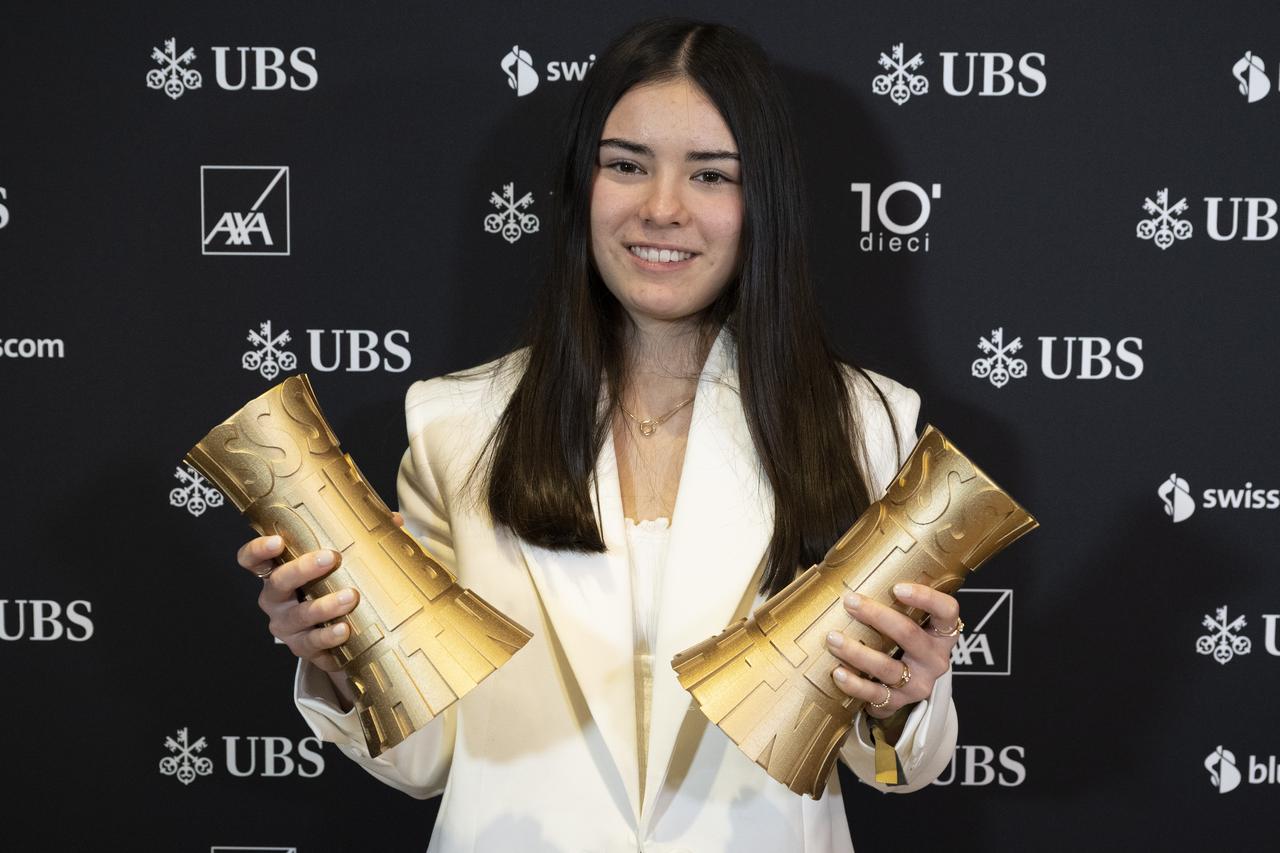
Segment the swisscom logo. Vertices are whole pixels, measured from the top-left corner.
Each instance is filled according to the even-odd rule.
[[[1265,756],[1249,755],[1247,771],[1242,773],[1234,753],[1218,744],[1204,759],[1203,766],[1208,771],[1210,783],[1218,793],[1224,794],[1233,791],[1243,783],[1253,785],[1280,784],[1280,769],[1275,755]]]
[[[1209,488],[1202,491],[1198,506],[1203,509],[1237,510],[1272,510],[1280,508],[1280,489],[1255,488],[1251,481],[1245,483],[1243,488]],[[1156,492],[1163,505],[1165,513],[1175,524],[1186,520],[1197,510],[1197,501],[1187,480],[1175,472],[1160,484]]]

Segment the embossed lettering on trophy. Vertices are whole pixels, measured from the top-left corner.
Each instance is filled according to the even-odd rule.
[[[839,661],[826,649],[827,632],[839,631],[849,640],[893,655],[898,648],[873,629],[853,619],[843,607],[843,598],[854,591],[923,623],[929,614],[898,602],[891,593],[894,583],[912,582],[950,593],[961,587],[969,572],[1039,524],[933,427],[928,426],[885,495],[866,510],[817,565],[809,568],[752,614],[712,637],[676,655],[671,662],[682,686],[690,692],[705,715],[721,728],[750,758],[793,791],[819,799],[861,702],[837,688],[831,674]]]
[[[532,634],[462,587],[413,537],[394,523],[391,512],[366,481],[323,417],[306,374],[288,378],[249,403],[209,433],[187,455],[185,460],[220,488],[261,535],[281,535],[285,544],[284,561],[323,547],[341,553],[337,569],[302,588],[309,600],[352,586],[360,593],[357,607],[339,620],[349,627],[349,640],[332,651],[356,690],[356,707],[369,753],[374,757],[399,743],[462,697],[524,646]]]

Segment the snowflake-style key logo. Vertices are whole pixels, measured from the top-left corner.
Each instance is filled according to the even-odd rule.
[[[1210,655],[1219,663],[1225,665],[1237,655],[1245,655],[1251,653],[1251,639],[1239,634],[1246,624],[1244,615],[1228,621],[1227,608],[1223,606],[1215,609],[1216,619],[1205,614],[1201,624],[1212,633],[1199,636],[1196,642],[1196,651],[1203,655]]]
[[[1157,192],[1155,201],[1149,198],[1145,199],[1142,208],[1153,218],[1141,220],[1137,226],[1137,235],[1140,239],[1151,240],[1162,250],[1169,248],[1177,240],[1186,240],[1192,236],[1193,228],[1192,223],[1176,218],[1188,210],[1188,206],[1185,196],[1173,205],[1169,205],[1169,190],[1165,188]]]
[[[177,738],[165,737],[164,745],[173,754],[160,759],[159,766],[162,775],[175,776],[184,785],[188,785],[199,776],[208,776],[214,771],[211,759],[197,755],[207,747],[206,739],[202,737],[192,743],[188,740],[188,728],[178,729]]]
[[[1021,338],[1017,337],[1005,345],[1002,327],[992,330],[990,339],[982,337],[977,347],[988,356],[976,359],[971,366],[972,375],[979,378],[987,378],[995,388],[1002,388],[1011,378],[1020,379],[1027,375],[1027,364],[1025,360],[1011,357],[1022,349]]]
[[[487,214],[484,220],[485,233],[500,233],[510,243],[515,243],[522,235],[536,233],[540,228],[538,216],[524,212],[533,204],[533,195],[527,191],[519,200],[515,199],[513,183],[505,183],[501,197],[497,192],[491,193],[489,200],[500,212]]]
[[[198,517],[204,513],[207,508],[216,508],[221,506],[224,500],[223,495],[189,464],[184,467],[176,467],[175,476],[183,485],[172,489],[169,496],[171,506],[185,507],[192,516]]]
[[[146,76],[147,86],[152,89],[162,89],[172,100],[181,97],[186,91],[200,88],[202,84],[201,74],[195,69],[182,67],[190,64],[194,60],[196,55],[193,48],[188,48],[179,55],[176,51],[176,38],[169,38],[164,41],[165,51],[153,47],[151,58],[163,67],[149,70]]]
[[[888,94],[893,102],[900,106],[908,101],[912,95],[925,95],[929,89],[928,80],[922,75],[913,73],[924,64],[923,54],[917,53],[909,60],[905,59],[904,47],[901,42],[891,48],[891,55],[880,54],[879,63],[888,73],[877,75],[873,80],[872,91],[878,95]]]
[[[242,367],[247,370],[259,372],[262,377],[269,381],[275,378],[282,370],[287,372],[295,369],[297,365],[296,355],[281,348],[292,340],[288,329],[273,337],[271,322],[267,321],[260,324],[257,332],[250,330],[246,339],[256,347],[242,354]]]

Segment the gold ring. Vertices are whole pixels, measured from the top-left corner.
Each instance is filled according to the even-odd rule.
[[[911,672],[908,665],[904,662],[902,662],[903,668],[902,674],[898,682],[892,685],[888,685],[893,689],[900,689],[906,686],[911,681]]]
[[[931,623],[930,630],[936,635],[942,637],[952,637],[956,636],[962,632],[964,628],[963,620],[958,617],[955,625],[950,629],[946,631],[940,630]]]
[[[892,689],[887,685],[882,685],[886,691],[884,698],[879,702],[868,702],[869,707],[876,709],[882,709],[891,701],[892,695]]]

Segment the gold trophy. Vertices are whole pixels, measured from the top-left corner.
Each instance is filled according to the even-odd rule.
[[[690,692],[705,715],[721,728],[751,759],[792,790],[818,799],[862,701],[841,692],[831,676],[838,660],[827,650],[826,637],[830,631],[892,655],[898,646],[847,614],[842,599],[852,592],[892,607],[920,623],[929,614],[903,605],[891,594],[894,583],[912,582],[950,593],[961,587],[968,573],[1039,524],[932,426],[928,426],[884,497],[872,504],[828,552],[821,563],[809,568],[752,614],[714,636],[676,655],[671,662],[682,686]]]
[[[418,730],[503,664],[530,639],[532,634],[456,583],[452,575],[392,519],[391,512],[368,484],[323,417],[306,374],[294,376],[263,393],[210,432],[184,459],[221,489],[260,535],[280,535],[285,543],[281,562],[323,547],[341,553],[338,569],[302,588],[307,600],[350,587],[359,592],[358,606],[339,620],[349,627],[349,640],[332,651],[355,688],[357,711],[370,756],[377,756]]]

